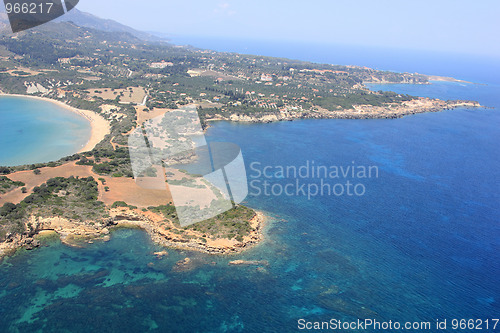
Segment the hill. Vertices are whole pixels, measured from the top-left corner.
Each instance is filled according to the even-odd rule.
[[[127,33],[135,37],[146,41],[157,42],[166,42],[167,39],[145,32],[139,31],[130,27],[110,19],[103,19],[89,13],[83,12],[74,7],[73,9],[66,14],[53,21],[56,22],[71,22],[78,26],[109,32]],[[0,33],[4,32],[10,33],[10,24],[4,6],[0,5]]]
[[[164,39],[146,32],[139,31],[130,27],[110,19],[103,19],[89,13],[83,12],[75,8],[69,12],[65,15],[55,20],[57,22],[72,22],[77,25],[81,27],[85,27],[99,30],[109,32],[115,32],[128,33],[140,39],[148,41],[154,41],[156,42],[167,41]]]

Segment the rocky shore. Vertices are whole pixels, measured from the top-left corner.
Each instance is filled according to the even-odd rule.
[[[123,210],[115,218],[118,225],[127,225],[132,224],[147,231],[154,241],[162,246],[179,249],[196,251],[211,254],[238,254],[258,244],[263,238],[263,229],[266,221],[266,217],[262,212],[256,211],[254,217],[250,220],[251,230],[249,234],[243,237],[241,241],[235,239],[217,238],[202,238],[203,234],[192,230],[183,229],[184,233],[176,233],[181,229],[170,223],[165,224],[164,219],[156,214],[149,212],[139,215],[141,220],[132,220],[137,217],[138,211]]]
[[[164,246],[179,249],[196,251],[211,254],[236,254],[250,248],[260,242],[263,238],[263,229],[266,218],[262,212],[257,212],[250,222],[252,231],[240,241],[222,238],[201,240],[202,235],[190,230],[181,234],[175,233],[176,228],[171,224],[166,227],[164,218],[154,213],[124,208],[110,209],[110,218],[101,223],[88,222],[77,222],[57,217],[49,217],[45,218],[32,216],[25,224],[23,233],[12,234],[6,235],[6,241],[0,244],[0,258],[13,253],[21,247],[30,250],[40,246],[40,242],[36,237],[44,232],[51,231],[56,233],[64,244],[71,246],[83,246],[87,243],[91,243],[99,240],[107,242],[110,238],[110,232],[116,228],[139,228],[144,230],[150,235],[154,242]],[[201,237],[193,237],[196,235]]]
[[[232,114],[227,117],[218,115],[207,119],[207,121],[214,121],[221,120],[237,122],[260,123],[265,123],[281,121],[291,121],[299,119],[387,119],[400,118],[409,115],[431,112],[438,112],[462,107],[473,108],[484,107],[477,102],[462,100],[446,101],[422,97],[400,103],[392,103],[381,106],[365,105],[354,105],[353,109],[344,109],[333,111],[317,107],[313,110],[305,111],[278,111],[271,113],[251,115],[245,114]]]

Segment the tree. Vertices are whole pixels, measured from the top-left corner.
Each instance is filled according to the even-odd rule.
[[[10,168],[6,167],[0,167],[0,174],[9,174],[10,172]]]
[[[35,175],[40,175],[41,173],[40,169],[34,169],[33,172]]]
[[[0,216],[7,216],[7,215],[15,210],[16,210],[17,206],[15,204],[8,202],[4,204],[2,208],[0,208]]]

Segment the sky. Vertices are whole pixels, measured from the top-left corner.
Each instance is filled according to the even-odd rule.
[[[174,0],[80,0],[79,9],[103,18],[112,19],[142,31],[154,31],[176,36],[187,36],[273,40],[372,46],[484,55],[500,58],[500,0],[463,1],[459,0],[315,0],[304,1],[290,0]]]

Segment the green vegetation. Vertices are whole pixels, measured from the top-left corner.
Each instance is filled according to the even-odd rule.
[[[2,236],[8,233],[23,232],[25,224],[30,216],[38,216],[47,217],[54,216],[61,217],[80,222],[92,220],[95,223],[102,221],[108,217],[104,203],[97,200],[98,195],[97,184],[93,177],[83,178],[68,177],[70,178],[57,177],[50,179],[45,183],[33,189],[33,193],[28,196],[19,204],[5,203],[0,209],[0,229]]]
[[[29,166],[7,167],[0,168],[0,175],[22,170],[34,170],[47,166],[54,167],[69,161],[75,161],[79,165],[90,165],[97,174],[118,177],[133,177],[127,146],[129,132],[138,125],[135,103],[123,104],[119,99],[131,92],[131,87],[142,87],[148,94],[145,112],[158,108],[178,108],[190,103],[197,103],[203,127],[211,119],[228,118],[232,115],[244,115],[254,117],[270,116],[298,118],[325,117],[317,109],[333,111],[349,109],[358,104],[379,106],[388,103],[400,103],[413,97],[387,92],[371,92],[363,86],[363,82],[401,82],[426,83],[428,78],[423,75],[372,70],[364,67],[318,64],[289,59],[215,52],[186,47],[176,47],[166,43],[143,41],[129,34],[98,31],[94,29],[78,27],[71,23],[50,23],[18,34],[13,39],[8,34],[0,36],[0,47],[9,56],[0,61],[0,89],[8,93],[27,94],[26,83],[43,86],[47,91],[44,96],[67,103],[73,107],[95,111],[111,122],[111,133],[90,153],[72,155],[57,161]],[[26,76],[20,69],[27,68],[41,74]],[[92,91],[98,91],[107,95],[97,97]],[[7,70],[16,70],[17,76],[10,75]],[[103,105],[108,107],[104,112]]]
[[[15,70],[17,71],[13,71],[12,73],[20,76],[29,76],[30,74],[30,73],[23,71]]]
[[[0,176],[0,194],[4,194],[13,190],[19,187],[22,187],[26,185],[22,182],[18,181],[13,181],[7,177],[5,176]]]
[[[202,222],[191,225],[185,228],[206,234],[216,238],[222,237],[230,239],[235,238],[240,241],[243,236],[248,235],[252,230],[250,224],[250,220],[255,216],[255,212],[249,208],[238,204],[236,207],[221,214],[215,217]]]
[[[195,188],[199,188],[203,189],[207,187],[205,185],[201,185],[196,183],[196,178],[188,178],[184,177],[180,180],[169,180],[168,183],[170,185],[181,185],[185,187]]]
[[[175,207],[173,206],[171,202],[168,204],[155,207],[153,206],[148,207],[148,211],[149,210],[153,212],[161,214],[166,218],[170,220],[175,224],[180,226],[177,215]]]
[[[116,177],[133,177],[133,173],[131,168],[129,155],[128,148],[124,147],[120,147],[115,150],[101,149],[95,149],[92,153],[96,160],[107,159],[110,161],[99,163],[93,163],[93,171],[98,174]]]
[[[205,221],[193,224],[184,228],[180,227],[175,208],[172,204],[155,207],[148,207],[148,210],[161,214],[166,218],[172,221],[180,234],[185,230],[193,230],[203,234],[205,237],[214,238],[222,238],[235,239],[240,241],[253,230],[250,225],[250,220],[255,216],[255,212],[251,209],[242,205],[238,205],[234,208]]]
[[[112,204],[111,208],[125,207],[129,207],[129,206],[126,202],[122,201],[116,201]]]

